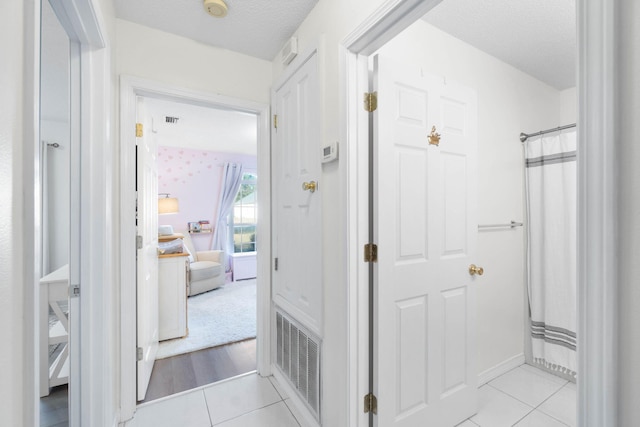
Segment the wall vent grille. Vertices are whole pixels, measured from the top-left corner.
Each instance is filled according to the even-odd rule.
[[[320,421],[320,340],[315,336],[307,331],[288,315],[277,308],[276,313],[276,363],[278,367],[308,407],[319,423]]]

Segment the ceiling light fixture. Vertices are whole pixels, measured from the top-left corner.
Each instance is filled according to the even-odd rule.
[[[208,13],[213,16],[219,18],[225,17],[227,14],[228,8],[223,0],[204,0],[204,7],[207,12]]]

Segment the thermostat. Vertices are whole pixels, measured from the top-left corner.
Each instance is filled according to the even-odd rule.
[[[327,145],[322,148],[322,163],[327,163],[336,160],[338,157],[338,142],[334,142]]]

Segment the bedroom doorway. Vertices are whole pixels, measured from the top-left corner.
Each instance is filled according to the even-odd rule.
[[[258,211],[257,114],[151,98],[145,98],[145,111],[150,116],[152,125],[151,133],[158,148],[158,201],[175,200],[178,209],[159,208],[159,248],[172,252],[181,241],[184,255],[188,254],[187,296],[184,308],[175,306],[175,266],[184,267],[186,258],[167,253],[159,256],[159,310],[160,341],[146,396],[141,402],[146,402],[256,370],[256,288],[259,280],[257,272],[257,256],[260,243],[256,237]],[[213,261],[217,270],[212,279],[203,278]],[[176,326],[174,315],[177,311],[187,321],[182,327]]]
[[[136,127],[136,105],[138,97],[144,98],[147,103],[159,102],[178,103],[187,106],[219,110],[253,118],[255,139],[257,143],[254,174],[260,178],[260,187],[268,189],[270,184],[268,106],[253,102],[212,94],[190,91],[124,75],[121,79],[121,197],[122,242],[129,241],[136,232],[135,220],[136,216],[135,168],[132,164],[135,157],[135,132],[127,131]],[[255,353],[254,370],[261,375],[270,375],[269,345],[270,293],[270,220],[269,216],[270,196],[268,191],[258,191],[256,195],[256,202],[260,209],[260,216],[255,226],[256,239],[260,247],[255,259],[255,310],[256,314],[255,339],[250,350],[244,349],[243,353]],[[131,418],[139,401],[136,397],[136,382],[131,380],[136,374],[136,339],[135,328],[122,328],[121,363],[123,367],[121,404],[123,409],[123,419]],[[122,325],[129,325],[136,322],[135,293],[135,260],[135,249],[123,243],[121,247],[122,277],[121,298],[122,310]],[[210,223],[206,224],[206,217],[200,217],[195,213],[186,220],[182,219],[172,231],[182,233],[191,246],[196,258],[200,251],[208,252],[210,239],[215,235],[216,224],[212,224],[213,212],[217,212],[217,204],[209,207]],[[225,271],[222,277],[224,281],[214,290],[200,293],[211,294],[224,289],[223,283],[233,283],[233,272],[230,277]],[[185,129],[177,138],[188,141],[195,139],[187,119]],[[217,160],[203,165],[207,170],[220,164],[233,163],[230,159],[220,155]],[[145,128],[151,129],[150,135],[156,138],[158,134],[153,132],[160,129],[158,118]],[[159,225],[171,225],[171,215],[159,215]],[[162,118],[164,122],[175,120],[173,113],[163,113]],[[187,153],[186,148],[178,148],[184,152],[182,161],[186,162],[185,154],[193,156],[193,152]],[[210,158],[209,152],[204,155],[202,148],[198,148],[201,158]],[[227,235],[229,243],[233,242],[233,228]],[[210,189],[195,192],[201,197]],[[178,198],[179,210],[186,206]],[[173,194],[151,197],[172,198]],[[185,382],[182,377],[173,382],[179,384]],[[178,165],[178,170],[185,170],[185,165]],[[198,174],[187,170],[186,176]],[[175,157],[168,148],[166,155]],[[197,376],[193,371],[185,376]],[[174,183],[181,178],[172,176]],[[224,256],[231,264],[232,257]],[[210,228],[212,233],[201,232]],[[189,234],[189,223],[193,223]],[[183,279],[186,283],[186,276],[183,272]],[[160,166],[159,177],[163,174]],[[233,202],[238,194],[233,194]]]

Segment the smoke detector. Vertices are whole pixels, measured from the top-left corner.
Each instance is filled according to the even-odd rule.
[[[223,0],[204,0],[204,7],[207,12],[208,13],[213,16],[219,18],[225,17],[227,14],[228,8]]]

